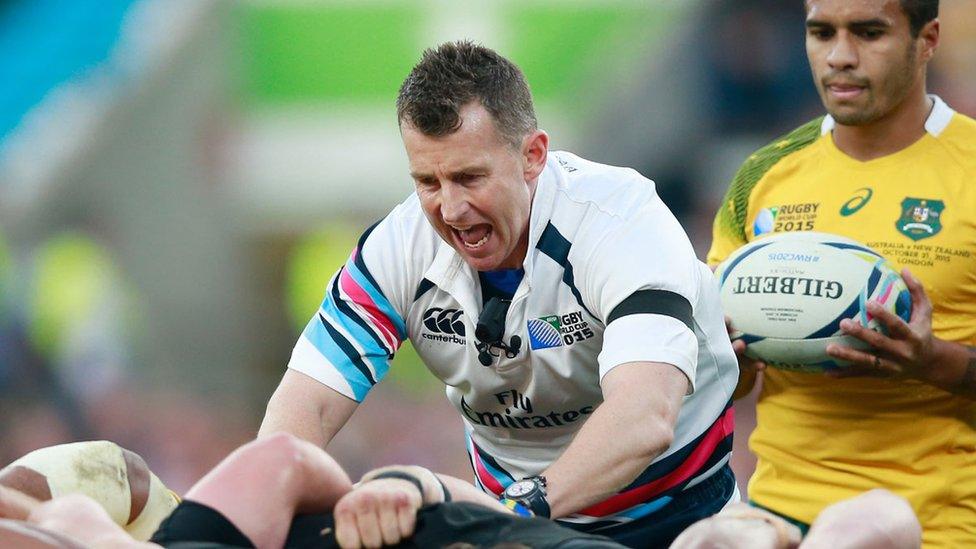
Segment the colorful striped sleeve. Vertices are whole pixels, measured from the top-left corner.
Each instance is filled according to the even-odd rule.
[[[308,375],[358,402],[362,401],[370,389],[385,376],[389,368],[389,363],[406,336],[406,326],[403,318],[385,295],[363,260],[362,249],[372,228],[364,235],[346,263],[332,278],[320,308],[307,325],[293,352],[289,367]]]

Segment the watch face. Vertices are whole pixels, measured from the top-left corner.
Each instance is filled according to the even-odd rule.
[[[517,498],[523,497],[533,492],[537,489],[536,483],[531,480],[523,480],[511,484],[505,491],[505,493],[508,497]]]

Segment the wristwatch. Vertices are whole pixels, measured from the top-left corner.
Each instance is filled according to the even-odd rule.
[[[546,518],[550,517],[550,507],[546,497],[546,481],[545,477],[540,475],[523,479],[510,484],[505,490],[503,494],[503,498],[517,502],[530,509],[534,515]]]

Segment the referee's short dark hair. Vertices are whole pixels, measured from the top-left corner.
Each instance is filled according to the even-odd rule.
[[[537,121],[529,88],[522,72],[515,64],[488,48],[466,41],[457,41],[443,44],[435,48],[425,50],[419,63],[414,67],[401,86],[396,103],[399,124],[408,123],[425,135],[439,137],[453,133],[461,127],[460,109],[476,99],[492,115],[498,131],[513,147],[519,147],[523,137],[537,128]]]
[[[913,38],[917,38],[921,30],[927,23],[937,18],[939,10],[939,0],[900,0],[901,7],[908,17],[910,24],[911,34]]]

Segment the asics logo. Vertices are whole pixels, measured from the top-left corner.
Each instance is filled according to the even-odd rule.
[[[434,333],[451,334],[465,337],[465,326],[463,318],[463,311],[455,309],[445,309],[435,307],[425,310],[422,322],[427,329]]]
[[[854,214],[866,205],[871,199],[873,195],[873,191],[869,186],[855,190],[855,195],[842,205],[840,209],[840,214],[846,217]]]

